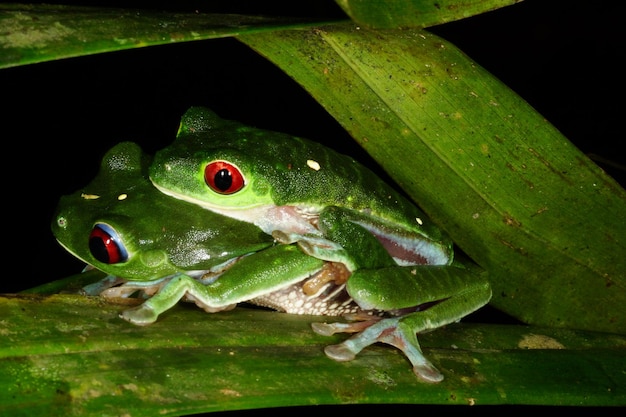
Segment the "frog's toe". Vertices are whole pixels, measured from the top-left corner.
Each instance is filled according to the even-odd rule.
[[[151,308],[142,304],[141,306],[123,311],[119,315],[119,317],[133,324],[141,326],[148,325],[153,323],[158,319],[158,314]]]
[[[289,244],[294,243],[303,238],[301,234],[285,232],[281,230],[274,230],[271,234],[274,239],[279,243],[284,244]]]
[[[336,323],[332,324],[324,323],[319,323],[315,322],[317,323],[312,323],[311,326],[314,332],[323,336],[330,336],[337,332],[338,332],[335,325]]]
[[[408,326],[404,326],[400,320],[400,323],[384,332],[377,338],[377,341],[394,346],[402,351],[411,363],[413,367],[413,371],[416,376],[426,382],[435,383],[442,381],[444,377],[423,354],[418,342],[415,331]]]
[[[361,321],[349,323],[312,323],[311,326],[314,332],[321,335],[326,336],[330,336],[336,333],[355,333],[360,332],[372,325],[375,320],[369,321]]]
[[[325,353],[328,357],[337,361],[350,361],[354,359],[356,355],[350,348],[343,343],[335,345],[330,345],[325,347],[324,350]]]
[[[442,374],[431,364],[428,362],[424,363],[421,363],[417,365],[413,366],[413,371],[417,377],[427,382],[432,383],[436,383],[441,382],[444,378]]]

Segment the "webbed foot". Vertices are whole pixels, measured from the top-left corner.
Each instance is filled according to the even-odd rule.
[[[424,356],[417,340],[416,333],[411,325],[402,322],[403,317],[393,317],[395,318],[375,319],[366,321],[350,323],[313,323],[312,327],[315,332],[322,335],[330,335],[341,332],[360,332],[339,344],[327,346],[324,350],[325,354],[330,358],[337,361],[352,361],[360,351],[369,345],[379,342],[391,345],[401,350],[412,364],[415,375],[424,381],[431,383],[436,383],[443,380],[443,375]]]

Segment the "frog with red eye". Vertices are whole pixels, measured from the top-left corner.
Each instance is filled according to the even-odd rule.
[[[421,316],[406,314],[416,308],[402,309],[409,294],[413,305],[423,305],[442,298],[448,289],[435,279],[421,282],[415,279],[412,268],[396,266],[389,254],[376,239],[362,240],[359,246],[376,268],[347,271],[343,265],[324,261],[306,254],[293,244],[275,244],[272,237],[251,224],[210,212],[199,206],[167,196],[153,187],[147,176],[148,158],[135,143],[124,142],[111,149],[104,157],[97,177],[81,190],[61,198],[52,225],[53,234],[68,251],[91,266],[111,275],[102,281],[85,287],[85,293],[115,299],[141,293],[144,299],[140,306],[120,312],[121,318],[138,325],[149,325],[180,300],[192,301],[209,313],[227,310],[242,302],[260,305],[295,314],[338,315],[350,313],[367,319],[356,325],[313,323],[313,330],[324,335],[339,331],[358,331],[357,336],[339,345],[326,347],[326,352],[335,359],[348,360],[367,345],[380,341],[394,345],[406,353],[417,376],[428,382],[439,382],[443,376],[422,354],[414,334],[385,331],[401,323],[426,319],[434,321],[441,313],[441,307],[433,307]],[[380,304],[380,295],[388,292],[391,284],[397,295]],[[328,237],[340,239],[332,230]],[[431,269],[435,276],[441,271]]]
[[[328,298],[302,289],[308,280],[313,280],[307,287],[313,286],[317,276],[329,274],[325,262],[308,256],[293,245],[276,245],[273,239],[253,225],[206,211],[190,203],[168,197],[154,188],[146,175],[150,159],[135,143],[123,142],[111,149],[103,158],[98,175],[85,187],[72,194],[61,197],[52,224],[52,231],[58,242],[69,252],[92,267],[109,274],[104,280],[87,286],[82,291],[87,295],[101,295],[109,299],[125,298],[139,292],[147,299],[139,307],[123,311],[120,317],[135,324],[148,325],[180,300],[193,301],[206,311],[213,312],[229,309],[242,302],[277,308],[283,311],[299,313],[298,304],[314,298],[319,306],[335,304],[332,294]],[[282,300],[283,291],[294,294],[289,301]]]
[[[441,380],[442,376],[421,354],[415,334],[452,323],[486,304],[491,298],[491,289],[484,272],[470,262],[454,260],[452,241],[427,218],[417,206],[395,191],[371,171],[351,158],[306,139],[255,128],[221,118],[207,108],[193,107],[183,116],[176,139],[172,144],[157,152],[149,170],[150,179],[157,188],[169,196],[192,203],[210,212],[217,213],[255,225],[282,244],[296,244],[311,257],[345,266],[352,274],[346,284],[347,291],[363,310],[385,312],[393,317],[352,323],[314,324],[315,332],[328,335],[337,332],[357,332],[355,336],[338,345],[326,347],[328,357],[341,361],[353,359],[364,347],[376,342],[388,343],[401,349],[410,359],[418,376],[431,382]]]

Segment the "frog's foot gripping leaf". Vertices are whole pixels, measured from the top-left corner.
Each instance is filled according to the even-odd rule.
[[[413,289],[404,288],[400,293],[417,294],[417,302],[410,307],[406,305],[398,305],[399,311],[370,304],[375,297],[361,297],[359,304],[364,310],[362,314],[346,318],[353,321],[349,323],[312,323],[314,332],[323,335],[331,335],[335,333],[358,333],[339,344],[325,347],[325,354],[336,361],[348,361],[353,359],[361,350],[370,345],[379,342],[391,345],[401,350],[411,362],[415,375],[426,382],[435,383],[443,380],[443,376],[424,356],[418,342],[416,334],[423,333],[455,322],[486,304],[491,299],[491,290],[487,281],[481,280],[471,281],[471,271],[457,268],[435,267],[422,267],[416,270],[425,275],[421,279],[412,283],[422,285]],[[348,286],[352,283],[356,288],[347,290],[351,294],[358,294],[359,289],[363,290],[366,286],[359,280],[366,279],[372,282],[377,278],[384,277],[389,281],[392,277],[388,272],[398,271],[402,272],[406,269],[385,270],[380,276],[369,274],[354,274],[348,282]],[[384,299],[399,288],[401,282],[395,281],[382,296],[378,291],[378,300]],[[385,311],[387,315],[383,317],[365,314]],[[439,285],[447,281],[447,285]]]
[[[159,315],[171,308],[181,300],[193,302],[199,307],[210,313],[233,309],[236,303],[225,302],[210,291],[210,286],[205,285],[197,279],[189,276],[180,274],[171,276],[159,283],[158,287],[146,285],[140,285],[143,283],[135,283],[135,289],[156,288],[156,293],[141,305],[137,307],[126,310],[120,313],[120,318],[136,325],[142,326],[152,324],[158,319]]]
[[[416,321],[408,316],[382,319],[376,318],[366,321],[360,321],[352,323],[313,323],[312,328],[316,333],[329,336],[335,333],[344,332],[350,333],[360,332],[340,344],[327,346],[324,350],[327,356],[338,361],[350,361],[364,348],[376,342],[386,343],[400,349],[407,357],[412,364],[414,373],[425,382],[436,383],[443,380],[443,376],[422,353],[414,330],[410,322]]]

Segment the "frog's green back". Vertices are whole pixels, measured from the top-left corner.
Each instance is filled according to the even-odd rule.
[[[134,142],[123,142],[111,149],[103,158],[99,173],[89,184],[72,194],[61,197],[52,224],[52,231],[56,239],[73,255],[102,271],[127,279],[140,280],[151,280],[177,272],[193,270],[206,270],[231,258],[272,246],[272,239],[253,225],[204,210],[195,205],[169,197],[159,192],[148,179],[147,170],[150,159]],[[117,245],[122,245],[129,258],[123,262],[104,262],[95,255],[89,245],[91,231],[99,224],[104,224],[116,232]]]
[[[206,108],[193,107],[183,116],[177,139],[169,146],[157,152],[150,170],[150,178],[161,189],[194,202],[241,209],[267,205],[296,206],[301,210],[316,212],[329,205],[335,205],[370,214],[393,226],[400,225],[413,231],[437,240],[445,240],[438,228],[434,227],[420,209],[383,181],[371,171],[353,159],[323,146],[313,141],[281,133],[258,129],[222,119]],[[213,192],[206,184],[204,178],[204,168],[210,161],[225,160],[235,165],[242,171],[247,189],[234,195],[224,195]]]

